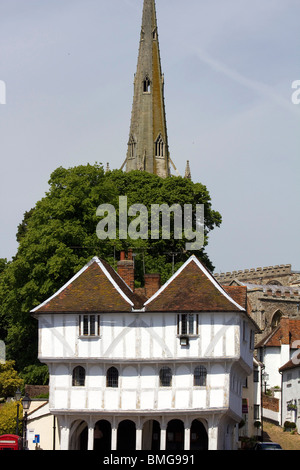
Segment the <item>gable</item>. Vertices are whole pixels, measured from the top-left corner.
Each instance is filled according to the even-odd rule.
[[[145,307],[147,311],[180,311],[199,312],[204,311],[208,312],[212,311],[216,312],[221,311],[245,311],[244,306],[239,305],[223,288],[200,262],[197,258],[193,255],[172,277],[164,286],[145,303]],[[244,296],[240,295],[243,304],[245,304]]]
[[[122,312],[130,311],[135,307],[140,307],[142,302],[136,294],[134,294],[120,276],[105,262],[101,261],[97,258],[93,258],[93,260],[89,263],[64,286],[51,297],[31,312],[36,314],[41,313],[87,312],[111,312],[115,311]]]
[[[288,344],[292,345],[294,341],[298,341],[300,336],[300,319],[291,319],[287,317],[282,317],[278,326],[274,329],[259,342],[256,346],[256,348],[265,347],[281,347],[282,344]]]

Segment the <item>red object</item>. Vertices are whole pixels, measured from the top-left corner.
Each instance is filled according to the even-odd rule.
[[[0,451],[3,450],[21,450],[22,445],[21,447],[22,438],[19,436],[11,434],[8,434],[0,436]]]

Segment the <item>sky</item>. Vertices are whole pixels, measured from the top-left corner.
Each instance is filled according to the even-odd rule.
[[[300,190],[300,140],[299,136],[300,104],[292,103],[292,83],[300,78],[299,54],[300,48],[299,20],[300,16],[300,0],[156,0],[162,69],[165,77],[165,98],[170,156],[183,176],[186,162],[190,161],[193,182],[202,182],[210,193],[213,209],[221,213],[223,220],[221,227],[211,232],[207,252],[217,272],[285,264],[292,264],[292,270],[300,271],[299,244],[300,222],[299,212]],[[17,252],[16,232],[25,212],[31,209],[47,192],[50,175],[59,165],[67,168],[82,164],[109,163],[111,169],[120,168],[126,156],[142,15],[143,0],[4,0],[0,0],[0,120],[1,183],[0,188],[0,258],[11,259]]]

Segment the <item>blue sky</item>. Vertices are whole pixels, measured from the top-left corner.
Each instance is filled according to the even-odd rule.
[[[169,142],[171,157],[182,175],[189,159],[194,181],[205,183],[211,195],[213,208],[223,215],[222,227],[211,233],[208,252],[217,272],[290,263],[295,270],[300,270],[299,252],[300,150],[299,128],[300,106],[292,103],[292,82],[300,79],[299,55],[300,45],[299,25],[300,9],[299,0],[168,0],[156,0],[162,67],[165,77],[165,95]],[[0,104],[0,145],[1,167],[0,206],[1,225],[0,240],[0,257],[12,258],[17,249],[15,234],[23,216],[47,192],[50,173],[59,166],[67,167],[94,162],[110,163],[110,168],[120,168],[126,155],[133,91],[133,79],[136,68],[143,0],[0,0],[0,79],[6,83],[6,105]]]

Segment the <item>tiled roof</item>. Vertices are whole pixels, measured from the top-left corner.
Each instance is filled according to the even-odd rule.
[[[280,372],[298,367],[300,367],[300,351],[298,352],[296,352],[294,357],[280,368],[279,367],[279,372]]]
[[[134,293],[130,289],[123,280],[109,264],[94,257],[93,260],[89,263],[52,297],[33,310],[32,313],[36,314],[41,313],[80,312],[110,312],[114,311],[121,312],[131,311],[134,308],[140,308],[142,305],[142,300]]]
[[[232,293],[243,304],[241,305],[231,297],[194,255],[189,258],[189,259],[172,277],[164,286],[145,303],[145,307],[147,311],[193,311],[197,312],[206,311],[244,311],[246,303],[245,296],[247,291],[242,288],[242,291],[238,291],[239,287],[232,289]]]
[[[272,330],[272,332],[265,336],[256,346],[256,348],[265,347],[277,347],[283,344],[291,344],[295,341],[298,341],[300,337],[300,320],[295,319],[291,319],[287,317],[282,317],[278,326]]]
[[[101,313],[118,312],[130,312],[134,310],[145,310],[151,312],[199,312],[203,311],[210,312],[242,312],[247,315],[247,288],[242,286],[230,286],[222,287],[194,255],[172,276],[172,278],[148,300],[144,296],[132,291],[114,269],[105,261],[94,258],[54,295],[30,312],[36,315],[43,313],[62,313],[85,312]]]
[[[232,298],[234,300],[246,310],[247,310],[247,287],[245,286],[223,286],[224,289]]]

